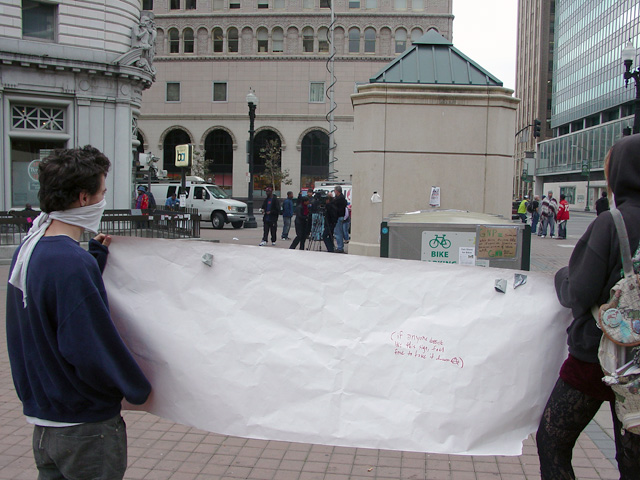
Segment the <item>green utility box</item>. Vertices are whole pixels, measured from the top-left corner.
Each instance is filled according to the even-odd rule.
[[[417,260],[474,266],[485,266],[523,270],[530,270],[531,235],[531,225],[510,221],[496,215],[455,210],[426,210],[401,214],[394,214],[381,223],[380,237],[381,257]]]

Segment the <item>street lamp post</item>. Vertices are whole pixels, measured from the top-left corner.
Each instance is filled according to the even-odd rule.
[[[640,133],[640,68],[637,68],[631,72],[631,68],[636,55],[636,50],[630,40],[628,41],[622,52],[622,57],[625,67],[624,80],[625,78],[625,88],[628,87],[629,79],[634,78],[636,90],[636,95],[634,103],[634,108],[635,112],[633,130],[634,134]]]
[[[586,205],[584,211],[589,213],[590,209],[589,205],[590,203],[589,199],[590,187],[590,175],[591,167],[590,162],[590,158],[587,154],[586,163],[583,157],[582,164],[582,175],[587,177]],[[575,145],[570,145],[574,148],[578,148],[588,153],[588,151],[586,148]]]
[[[254,129],[255,113],[258,102],[258,99],[254,92],[251,88],[246,97],[249,109],[249,117],[250,121],[248,153],[249,157],[248,161],[249,167],[248,202],[247,200],[248,212],[248,218],[244,223],[244,228],[257,228],[257,223],[254,216],[253,205],[253,182],[254,152]]]

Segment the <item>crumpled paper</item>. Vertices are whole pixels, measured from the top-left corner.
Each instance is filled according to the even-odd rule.
[[[543,275],[531,273],[516,295],[495,295],[494,280],[503,270],[306,251],[220,244],[194,241],[113,237],[104,277],[114,322],[153,386],[154,394],[141,409],[171,420],[221,434],[262,439],[382,449],[473,455],[519,455],[526,437],[535,430],[566,353],[565,330],[572,315],[557,302],[552,281]],[[215,256],[215,269],[201,262],[205,252]]]

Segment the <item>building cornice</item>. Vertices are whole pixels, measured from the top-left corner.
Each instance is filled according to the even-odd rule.
[[[156,56],[153,63],[185,61],[187,62],[200,61],[262,61],[308,61],[327,62],[329,55],[321,56],[316,53],[307,55],[299,54],[294,55],[286,54],[282,54],[264,53],[266,54],[245,55],[215,54],[203,55],[179,54],[172,55]],[[367,56],[361,55],[342,55],[334,57],[336,62],[373,62],[385,64],[395,59],[395,56],[376,56],[373,54]]]
[[[187,120],[200,121],[204,120],[221,122],[228,121],[247,121],[247,114],[213,114],[209,113],[197,114],[153,113],[155,114],[147,114],[141,113],[138,118],[145,121],[160,120],[169,120],[173,122],[180,120],[183,121]],[[281,121],[285,122],[292,121],[319,122],[326,122],[326,115],[275,114],[260,114],[256,116],[256,120],[264,120],[272,122],[277,121]],[[342,122],[353,122],[354,117],[351,115],[340,115],[333,118],[337,121]]]
[[[26,68],[37,69],[41,71],[83,73],[90,75],[101,75],[107,77],[113,77],[117,78],[128,79],[133,83],[140,84],[142,89],[146,89],[150,87],[155,79],[154,76],[140,68],[132,66],[122,65],[84,60],[65,58],[61,56],[55,56],[46,53],[39,55],[31,53],[22,53],[18,51],[12,51],[0,50],[0,63],[4,66],[13,66],[21,68]]]
[[[156,22],[163,20],[192,19],[201,19],[234,18],[251,19],[251,23],[255,23],[258,19],[262,19],[270,17],[284,18],[307,17],[330,17],[331,13],[329,9],[325,12],[304,11],[294,12],[260,11],[248,12],[225,11],[219,13],[215,12],[201,13],[179,13],[155,14],[155,18]],[[341,18],[377,17],[390,18],[401,18],[405,17],[413,19],[442,19],[451,20],[455,17],[451,14],[402,11],[401,12],[393,11],[385,12],[381,11],[365,10],[367,11],[347,12],[339,12],[335,14]]]

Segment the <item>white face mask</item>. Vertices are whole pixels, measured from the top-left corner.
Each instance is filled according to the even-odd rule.
[[[107,202],[104,198],[101,202],[83,207],[79,207],[62,211],[54,211],[48,214],[43,212],[34,220],[33,225],[25,240],[20,248],[9,282],[23,292],[23,303],[26,308],[27,302],[27,298],[25,290],[28,264],[32,253],[35,246],[45,233],[50,224],[53,219],[97,233],[99,228],[101,219]]]
[[[83,207],[79,207],[62,211],[54,211],[49,214],[50,218],[69,224],[81,227],[94,233],[98,233],[101,219],[106,206],[106,201],[104,198],[101,202]]]

